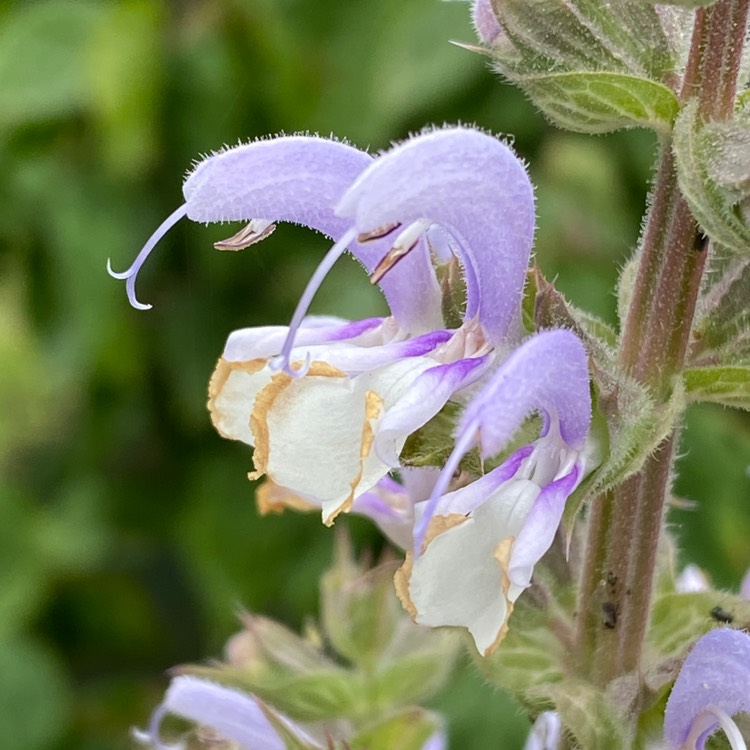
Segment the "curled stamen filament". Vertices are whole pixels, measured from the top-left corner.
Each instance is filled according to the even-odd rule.
[[[424,231],[430,226],[431,222],[425,219],[420,219],[407,226],[397,237],[391,248],[377,265],[370,277],[370,282],[374,284],[378,283],[389,270],[415,247]]]
[[[187,204],[183,204],[165,219],[151,236],[138,254],[129,268],[123,272],[116,272],[112,270],[110,258],[107,262],[107,271],[114,278],[126,281],[126,289],[129,301],[134,308],[144,310],[150,309],[152,305],[140,303],[137,299],[135,289],[135,283],[138,273],[155,246],[162,238],[187,212]]]
[[[238,232],[225,240],[214,243],[214,248],[223,251],[238,251],[246,248],[263,240],[273,233],[276,227],[275,222],[259,219],[253,219],[244,227]]]
[[[726,737],[732,750],[747,750],[746,744],[735,722],[724,710],[716,706],[709,706],[693,720],[690,733],[683,744],[681,750],[695,750],[699,738],[717,721]]]
[[[305,365],[300,369],[291,368],[290,357],[297,331],[308,310],[314,296],[335,263],[344,253],[349,245],[355,238],[355,230],[352,229],[345,233],[328,251],[308,282],[298,303],[289,325],[289,330],[278,358],[270,363],[271,369],[282,370],[293,377],[303,377],[309,368],[309,354]]]
[[[139,732],[136,737],[140,741],[147,741],[157,750],[183,750],[185,743],[169,744],[163,743],[160,738],[160,727],[162,722],[168,711],[163,703],[153,712],[147,732],[143,733]]]

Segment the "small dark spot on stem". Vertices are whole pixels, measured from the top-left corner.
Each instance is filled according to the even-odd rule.
[[[707,249],[709,241],[709,237],[704,233],[699,230],[696,234],[693,247],[695,251],[700,253],[705,251]]]
[[[617,621],[617,611],[614,603],[610,601],[606,601],[601,605],[602,615],[602,622],[605,627],[609,629],[614,629]]]

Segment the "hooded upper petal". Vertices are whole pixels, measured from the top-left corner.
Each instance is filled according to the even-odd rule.
[[[289,221],[310,227],[337,241],[343,237],[351,223],[335,214],[334,208],[343,194],[361,172],[373,162],[372,156],[342,142],[310,136],[288,136],[250,143],[219,153],[200,163],[186,180],[183,187],[188,217],[197,221],[244,221],[260,218],[270,221]],[[397,277],[384,279],[381,285],[392,312],[405,328],[420,332],[439,321],[439,291],[425,243],[407,260]],[[387,239],[369,243],[350,242],[350,250],[371,273],[387,248]]]
[[[750,636],[746,632],[727,628],[717,628],[700,638],[689,653],[676,680],[666,706],[664,725],[664,739],[669,750],[704,750],[706,739],[721,726],[734,750],[745,749],[745,744],[731,718],[738,713],[750,711]]]
[[[493,137],[473,129],[459,127],[435,131],[412,138],[378,158],[360,175],[338,204],[337,213],[353,221],[360,234],[396,222],[405,225],[421,222],[438,224],[452,236],[461,252],[467,280],[467,319],[478,316],[488,340],[495,344],[504,339],[518,319],[522,291],[534,234],[534,212],[533,189],[525,169],[509,147]]]

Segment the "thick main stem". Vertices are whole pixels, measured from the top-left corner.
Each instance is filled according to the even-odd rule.
[[[647,461],[640,472],[594,502],[590,513],[586,553],[578,604],[577,648],[580,672],[602,686],[619,676],[638,673],[647,624],[666,498],[669,494],[676,436],[673,432]],[[684,363],[706,256],[706,244],[678,188],[670,142],[664,142],[641,243],[637,278],[630,307],[623,329],[619,359],[625,371],[649,388],[658,404],[666,404]],[[698,98],[703,120],[724,119],[732,113],[750,0],[722,0],[712,7],[697,10],[690,54],[680,99]]]

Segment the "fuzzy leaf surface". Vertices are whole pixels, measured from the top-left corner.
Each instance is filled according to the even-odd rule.
[[[735,128],[727,124],[704,124],[700,122],[696,99],[692,100],[683,109],[675,123],[673,146],[680,188],[692,212],[707,235],[717,244],[735,253],[750,253],[750,229],[738,203],[746,193],[742,191],[743,181],[734,161],[742,139],[737,132],[743,130],[738,121]],[[742,164],[748,163],[746,155]]]
[[[623,73],[601,72],[581,72],[559,73],[551,72],[520,77],[513,79],[552,122],[568,130],[585,133],[604,133],[623,128],[638,127],[647,127],[659,132],[669,132],[680,107],[673,92],[664,85],[655,81]]]
[[[741,409],[750,410],[750,366],[715,366],[713,367],[699,367],[686,369],[683,374],[688,399],[692,401],[707,401]]]
[[[693,366],[732,365],[750,365],[750,310],[746,302],[750,297],[750,256],[732,256],[727,259],[713,259],[706,277],[706,287],[703,291],[699,306],[700,310],[694,329],[688,363]]]

